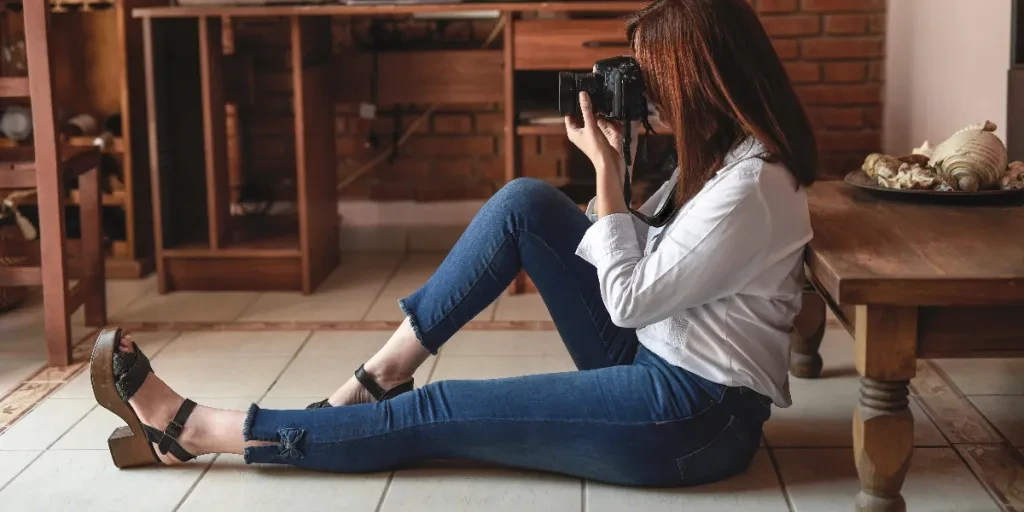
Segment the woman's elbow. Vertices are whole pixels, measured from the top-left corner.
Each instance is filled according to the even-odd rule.
[[[649,319],[642,309],[634,305],[622,304],[618,304],[608,308],[609,317],[613,324],[621,328],[630,328],[635,329],[644,327],[650,324]]]

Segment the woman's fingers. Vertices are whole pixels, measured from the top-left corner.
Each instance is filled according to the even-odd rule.
[[[595,118],[593,113],[592,104],[588,94],[584,91],[579,92],[579,101],[583,118],[584,126],[595,126]]]

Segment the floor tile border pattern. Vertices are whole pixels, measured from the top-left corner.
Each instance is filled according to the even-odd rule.
[[[0,436],[18,420],[65,384],[69,382],[85,369],[91,352],[92,344],[85,341],[94,339],[101,329],[94,329],[76,342],[73,352],[73,362],[70,366],[58,367],[48,367],[44,366],[30,376],[0,399]]]
[[[998,505],[1006,512],[1024,512],[1024,456],[996,429],[988,421],[966,396],[956,387],[952,380],[940,367],[930,360],[918,360],[917,375],[911,386],[911,392],[917,397],[919,405],[938,427]]]

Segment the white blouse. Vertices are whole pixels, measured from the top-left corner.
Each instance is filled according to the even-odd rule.
[[[801,306],[804,247],[812,238],[806,195],[784,166],[759,159],[765,148],[755,138],[749,138],[731,150],[722,167],[664,228],[651,228],[629,213],[611,214],[597,221],[592,200],[587,212],[594,222],[577,248],[577,254],[597,268],[602,297],[614,324],[636,329],[640,343],[666,361],[722,385],[747,387],[771,398],[780,408],[791,405],[788,377],[791,325]],[[639,210],[653,216],[677,181],[678,171]]]

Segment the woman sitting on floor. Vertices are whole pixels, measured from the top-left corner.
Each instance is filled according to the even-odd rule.
[[[716,481],[745,470],[754,455],[772,404],[788,407],[789,330],[800,306],[803,249],[812,236],[804,188],[813,182],[816,152],[812,130],[781,63],[750,5],[744,0],[658,0],[629,18],[627,33],[647,86],[648,99],[672,129],[680,157],[677,172],[637,213],[630,212],[623,197],[625,166],[620,150],[623,133],[635,138],[637,128],[595,118],[588,96],[581,94],[582,120],[566,119],[567,136],[594,164],[598,193],[585,214],[562,192],[537,180],[519,179],[508,184],[486,203],[437,271],[422,288],[398,303],[407,317],[387,343],[329,398],[304,410],[271,410],[252,405],[248,411],[215,410],[182,398],[152,372],[148,360],[120,330],[100,333],[93,352],[92,381],[98,401],[129,423],[111,435],[110,448],[117,467],[179,462],[209,452],[243,454],[247,463],[275,463],[334,472],[380,472],[431,459],[470,459],[627,485],[676,486]],[[413,371],[505,290],[523,268],[536,285],[579,371],[490,380],[436,382],[414,390]]]

